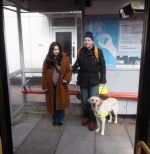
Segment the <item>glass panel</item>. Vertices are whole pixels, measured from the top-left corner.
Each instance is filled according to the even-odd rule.
[[[26,13],[22,13],[21,16],[22,24],[23,42],[24,54],[25,68],[42,68],[42,65],[45,58],[47,54],[49,47],[49,20],[47,17],[47,16],[36,13],[30,13],[32,14]]]
[[[11,73],[19,69],[20,69],[20,59],[19,46],[18,29],[17,16],[16,12],[15,12],[8,10],[4,9],[4,14],[5,30],[5,36],[6,48],[8,61],[9,73]],[[14,58],[15,55],[15,60]]]
[[[26,88],[31,88],[35,89],[33,88],[38,89],[42,89],[42,77],[41,75],[43,74],[39,73],[27,73],[25,74],[26,78],[26,81],[29,81],[25,83],[28,83],[26,84]],[[27,101],[32,102],[45,102],[45,95],[40,95],[28,94]]]
[[[64,51],[65,52],[71,57],[71,56],[72,52],[72,48],[71,50],[72,44],[72,33],[70,32],[56,32],[56,41],[57,41],[61,44],[63,52]],[[70,57],[70,62],[71,60],[71,59]]]
[[[19,75],[15,77],[11,77],[10,80],[10,100],[12,108],[12,112],[13,112],[19,107],[23,104],[23,99],[22,94],[21,90],[22,92],[22,80],[21,75]]]
[[[53,18],[52,21],[52,26],[75,26],[75,19],[73,18]]]

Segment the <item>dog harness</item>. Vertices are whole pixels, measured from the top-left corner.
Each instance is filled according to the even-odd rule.
[[[94,115],[99,118],[101,118],[106,117],[109,113],[108,112],[104,112],[100,114],[96,114],[94,111]]]

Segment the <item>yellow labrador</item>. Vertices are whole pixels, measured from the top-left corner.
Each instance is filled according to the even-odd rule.
[[[109,115],[110,115],[110,120],[109,118],[108,122],[112,122],[112,117],[111,112],[113,112],[115,117],[114,123],[117,124],[117,117],[119,105],[117,100],[114,98],[109,98],[105,100],[102,100],[101,98],[94,96],[93,96],[89,98],[88,101],[89,102],[91,106],[93,111],[96,118],[97,123],[97,127],[96,132],[99,132],[100,130],[100,123],[102,123],[101,126],[101,135],[104,135],[105,131],[105,126],[106,116]]]

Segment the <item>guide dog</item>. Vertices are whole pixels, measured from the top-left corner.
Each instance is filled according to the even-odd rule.
[[[112,111],[115,117],[114,123],[117,124],[117,117],[119,105],[117,100],[114,98],[109,98],[105,100],[102,100],[101,98],[94,96],[93,96],[89,98],[88,101],[91,106],[92,109],[96,118],[97,123],[97,127],[96,132],[99,132],[100,130],[100,125],[101,127],[101,135],[104,135],[105,133],[105,124],[107,115],[111,116],[110,117],[110,120],[109,118],[108,122],[112,122],[112,115],[111,113]],[[101,126],[100,124],[101,122]]]

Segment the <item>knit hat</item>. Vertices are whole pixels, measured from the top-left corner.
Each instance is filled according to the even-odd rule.
[[[91,32],[86,32],[84,36],[84,38],[88,37],[89,38],[93,41],[94,41],[93,33]]]

